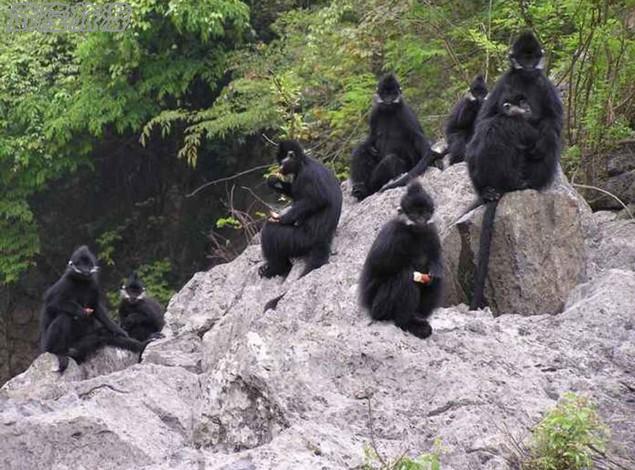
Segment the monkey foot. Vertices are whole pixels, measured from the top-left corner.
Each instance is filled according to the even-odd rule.
[[[290,270],[291,266],[290,266],[288,270],[282,272],[278,270],[273,269],[269,264],[265,264],[259,268],[258,272],[260,276],[266,278],[270,278],[274,277],[278,275],[286,276]]]
[[[498,201],[501,197],[501,194],[493,188],[492,187],[488,187],[483,190],[481,197],[486,203]]]
[[[413,334],[415,336],[419,338],[424,339],[428,337],[432,334],[432,329],[430,325],[427,320],[419,318],[413,318],[409,324],[407,325],[406,330]]]
[[[359,184],[354,184],[352,190],[352,194],[359,202],[368,196],[368,192],[365,185],[363,184],[357,183]]]

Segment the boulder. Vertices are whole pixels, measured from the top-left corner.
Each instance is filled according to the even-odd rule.
[[[612,433],[609,456],[627,469],[635,460],[635,414],[633,373],[635,333],[635,271],[596,266],[591,279],[573,288],[568,296],[554,288],[543,295],[563,297],[561,315],[492,315],[488,310],[470,311],[462,304],[439,309],[432,317],[433,336],[423,341],[388,323],[372,323],[357,305],[357,279],[367,251],[378,230],[394,214],[404,189],[396,189],[355,203],[347,196],[330,263],[298,280],[300,262],[286,279],[260,279],[256,271],[262,262],[259,246],[251,245],[234,261],[197,275],[170,301],[164,338],[148,346],[142,362],[120,370],[101,354],[80,367],[72,363],[63,377],[54,371],[55,357],[43,354],[26,372],[0,389],[0,468],[9,470],[40,469],[232,470],[364,468],[365,449],[375,447],[386,459],[429,452],[439,439],[443,448],[442,469],[509,470],[511,439],[526,440],[529,431],[566,391],[590,396]],[[525,192],[509,196],[501,203],[499,233],[528,227],[513,211],[530,214],[546,226],[526,241],[516,238],[512,249],[537,249],[546,257],[555,257],[553,245],[578,237],[582,210],[569,186],[541,194]],[[442,172],[431,168],[422,181],[436,200],[440,232],[447,239],[474,198],[463,163]],[[609,246],[604,220],[594,219],[595,237],[585,242],[594,259],[600,246]],[[553,272],[567,279],[573,274],[550,259]],[[284,293],[276,309],[262,312],[266,301]],[[580,254],[570,264],[585,264]]]
[[[556,314],[562,311],[567,297],[572,288],[586,280],[587,252],[580,213],[587,210],[580,199],[571,195],[571,189],[565,181],[558,181],[551,189],[541,192],[533,190],[518,191],[504,195],[498,205],[494,225],[488,274],[486,281],[485,296],[489,306],[495,314],[514,313],[525,315]],[[482,220],[485,208],[481,206],[462,217],[445,235],[442,241],[446,263],[447,290],[446,305],[469,303],[473,290],[473,280],[479,249]]]

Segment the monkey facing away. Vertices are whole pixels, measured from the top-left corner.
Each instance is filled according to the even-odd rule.
[[[530,33],[524,33],[515,42],[510,53],[511,68],[498,81],[479,113],[474,135],[467,146],[466,153],[470,178],[480,198],[486,205],[483,221],[471,309],[484,307],[484,292],[495,213],[498,201],[503,193],[525,189],[542,189],[548,186],[553,180],[558,168],[560,153],[560,135],[562,127],[562,106],[556,89],[544,74],[544,52],[535,37]]]
[[[479,111],[487,95],[488,91],[485,81],[482,75],[478,75],[471,83],[468,94],[459,101],[455,106],[446,124],[445,131],[450,165],[464,161],[466,145],[473,135],[476,119]]]
[[[98,268],[96,259],[86,246],[81,246],[72,254],[65,272],[59,280],[47,290],[44,296],[44,304],[40,318],[40,331],[41,351],[55,354],[58,358],[60,372],[64,372],[71,357],[80,363],[99,348],[109,345],[141,353],[146,345],[128,337],[125,331],[108,317],[97,279]]]
[[[441,244],[437,230],[431,219],[434,211],[433,201],[417,181],[409,185],[401,201],[401,206],[396,217],[390,221],[381,229],[368,254],[361,274],[359,290],[361,304],[368,312],[373,320],[384,321],[392,321],[400,328],[411,333],[420,338],[426,338],[433,332],[427,320],[433,311],[439,306],[442,299],[443,271]]]
[[[131,337],[139,341],[145,341],[152,338],[160,337],[160,333],[165,324],[163,309],[159,303],[153,299],[146,296],[146,292],[144,284],[134,271],[129,277],[127,283],[122,286],[120,290],[121,299],[119,307],[119,316],[122,327]]]

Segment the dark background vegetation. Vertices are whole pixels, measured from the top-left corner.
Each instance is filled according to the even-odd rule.
[[[37,330],[37,311],[43,290],[62,273],[68,256],[79,244],[88,244],[101,257],[103,285],[113,303],[121,280],[134,268],[143,274],[151,293],[164,302],[197,271],[234,257],[257,227],[265,206],[260,201],[264,169],[205,188],[192,197],[186,196],[206,182],[236,174],[271,162],[272,154],[261,134],[274,138],[297,137],[344,180],[351,150],[364,134],[370,101],[378,75],[391,69],[399,75],[406,95],[431,138],[441,138],[443,121],[475,73],[485,73],[491,86],[507,66],[506,53],[513,38],[520,30],[533,29],[545,45],[550,75],[562,92],[566,110],[563,167],[573,182],[600,187],[607,176],[607,157],[632,137],[635,124],[635,2],[631,0],[408,1],[404,0],[268,1],[202,0],[198,2],[129,0],[134,12],[131,25],[125,32],[72,34],[5,33],[0,36],[0,382],[25,368],[33,357]]]

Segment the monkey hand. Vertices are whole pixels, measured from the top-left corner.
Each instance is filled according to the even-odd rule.
[[[270,217],[268,218],[268,222],[275,223],[279,223],[280,221],[280,217],[281,217],[279,213],[272,211],[270,213]]]
[[[429,274],[423,273],[416,271],[413,274],[413,281],[417,283],[420,283],[424,285],[429,285],[432,281],[432,276]]]
[[[271,175],[267,178],[267,184],[270,188],[277,189],[281,189],[283,180],[282,175],[278,174],[280,173],[276,173]]]

